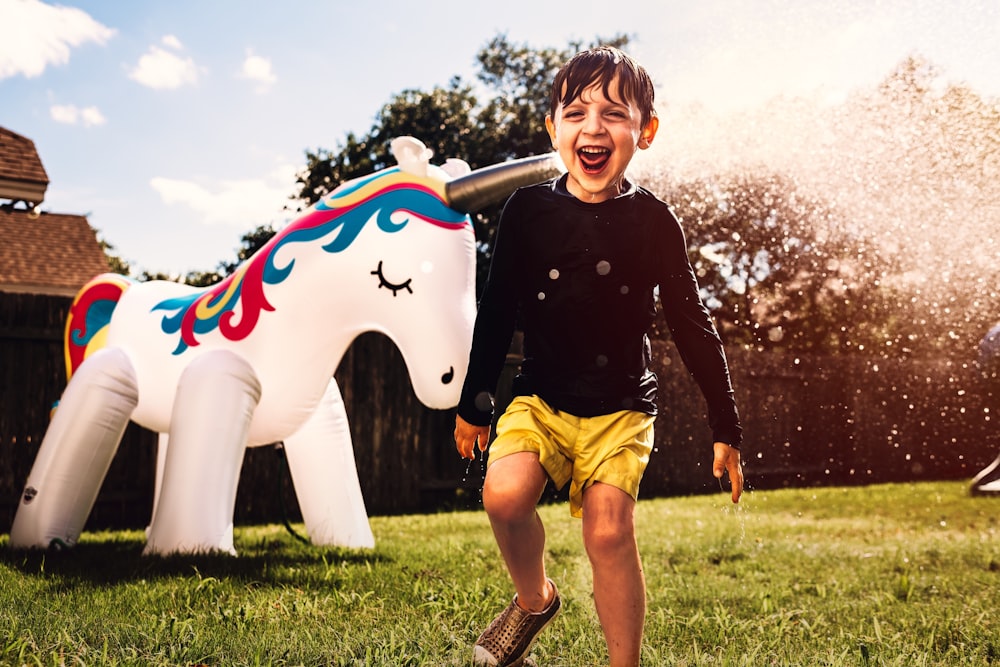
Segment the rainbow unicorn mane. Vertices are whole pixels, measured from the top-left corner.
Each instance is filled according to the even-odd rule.
[[[338,253],[349,247],[370,219],[375,219],[378,229],[387,233],[399,232],[413,218],[448,229],[461,229],[471,224],[467,215],[452,210],[445,202],[444,182],[433,178],[416,178],[395,167],[343,184],[274,237],[235,272],[214,286],[197,293],[160,302],[153,309],[169,312],[162,320],[163,332],[181,335],[173,354],[177,355],[199,344],[198,336],[217,329],[229,340],[242,340],[254,329],[263,311],[274,311],[265,294],[265,286],[282,283],[293,273],[295,259],[280,267],[276,260],[278,250],[290,244],[315,242],[333,235],[322,247],[328,253]],[[398,224],[391,219],[396,211],[411,214]],[[242,315],[237,319],[237,304]]]

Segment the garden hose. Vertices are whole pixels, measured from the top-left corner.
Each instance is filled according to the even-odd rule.
[[[281,509],[282,521],[288,532],[299,541],[306,544],[310,544],[309,540],[298,533],[292,526],[288,518],[288,514],[285,502],[284,489],[284,480],[289,471],[283,443],[277,443],[274,447],[280,459],[280,466],[278,476],[278,496]]]

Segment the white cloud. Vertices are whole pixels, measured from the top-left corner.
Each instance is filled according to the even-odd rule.
[[[178,51],[183,50],[183,45],[179,39],[179,38],[172,34],[170,35],[166,35],[161,38],[161,43],[166,46],[173,49]]]
[[[256,93],[264,93],[278,80],[273,71],[271,62],[269,59],[259,56],[253,54],[253,52],[248,50],[246,59],[244,60],[239,77],[258,83],[255,88]]]
[[[85,127],[99,126],[106,123],[106,119],[98,108],[94,106],[79,108],[74,105],[53,105],[50,109],[50,115],[52,119],[59,123],[71,125],[75,125],[79,124]]]
[[[296,169],[293,165],[283,165],[266,176],[254,179],[230,180],[208,185],[193,181],[154,176],[150,181],[150,185],[160,196],[164,203],[184,205],[202,215],[202,222],[211,225],[223,225],[245,230],[261,224],[266,224],[282,217],[282,208],[290,203],[289,196],[293,191]]]
[[[0,0],[0,80],[20,74],[28,78],[40,76],[48,65],[62,65],[68,63],[72,48],[91,42],[104,45],[117,32],[92,19],[86,12],[75,8],[48,5],[38,0]]]
[[[192,58],[183,56],[154,45],[141,57],[137,65],[129,73],[129,77],[144,86],[159,90],[170,90],[179,88],[185,85],[195,85],[198,81],[201,71]],[[167,35],[162,38],[161,42],[166,46],[176,51],[184,49],[181,43],[174,35]]]

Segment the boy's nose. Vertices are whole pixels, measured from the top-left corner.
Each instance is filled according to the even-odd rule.
[[[590,134],[601,134],[604,128],[600,114],[588,114],[584,125],[583,132]]]

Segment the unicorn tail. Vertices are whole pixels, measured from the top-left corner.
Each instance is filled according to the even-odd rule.
[[[118,274],[106,273],[93,278],[78,292],[69,310],[64,337],[64,347],[67,377],[67,381],[90,354],[105,346],[108,327],[114,310],[122,295],[134,283],[130,278]]]

